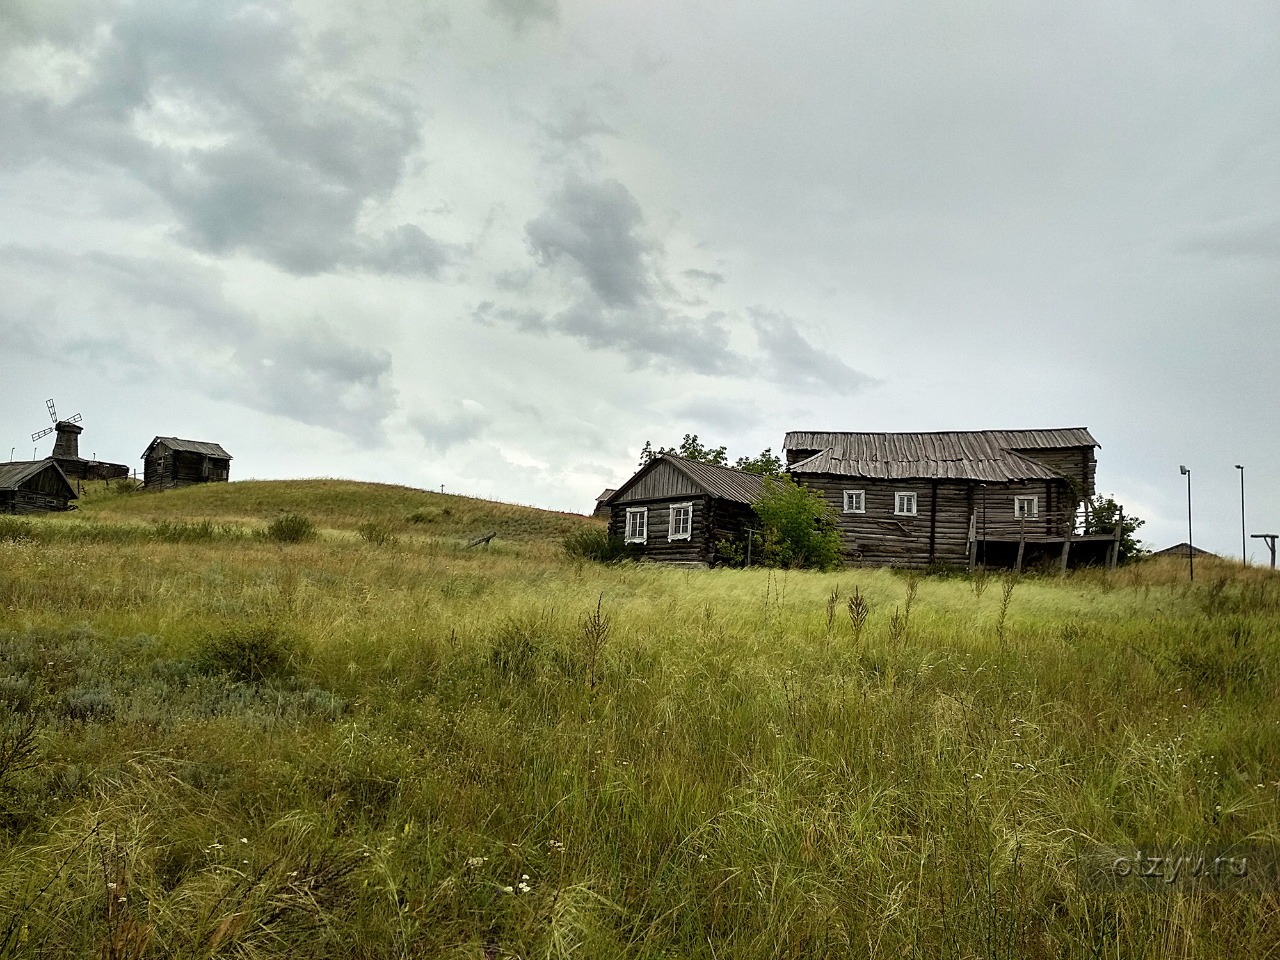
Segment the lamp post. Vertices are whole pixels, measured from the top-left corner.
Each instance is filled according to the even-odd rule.
[[[1187,477],[1188,530],[1188,544],[1189,578],[1192,582],[1194,579],[1194,549],[1192,535],[1192,507],[1191,484],[1191,471],[1184,465],[1180,465],[1180,472]]]
[[[1247,544],[1245,514],[1245,494],[1244,471],[1243,465],[1235,464],[1236,469],[1240,471],[1241,509],[1242,556],[1242,563],[1247,566],[1248,562],[1247,555]]]

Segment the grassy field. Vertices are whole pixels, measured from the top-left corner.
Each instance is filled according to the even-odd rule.
[[[1013,580],[906,576],[878,569],[822,574],[575,564],[558,541],[593,520],[421,491],[338,481],[228,483],[159,494],[98,493],[73,515],[0,521],[0,957],[706,957],[1265,957],[1280,945],[1280,883],[1265,871],[1280,836],[1280,581],[1269,571],[1198,561],[1194,587],[1179,563],[1149,562],[1115,572]],[[1104,877],[1095,865],[1173,845],[1194,852],[1251,847],[1248,877]],[[310,517],[320,536],[297,544],[269,540],[269,523],[291,513]],[[866,617],[856,629],[848,604],[855,591]]]

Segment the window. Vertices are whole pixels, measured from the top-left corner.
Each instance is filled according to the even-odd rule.
[[[913,492],[899,492],[895,494],[895,515],[900,516],[913,516],[917,515],[917,494]]]
[[[671,504],[668,540],[670,541],[691,539],[692,503]]]
[[[1038,517],[1038,496],[1014,496],[1014,515],[1015,519],[1034,519]]]
[[[843,493],[843,513],[865,513],[865,492],[862,490],[845,490]]]
[[[627,508],[626,515],[626,529],[625,542],[645,543],[647,539],[647,508],[641,507],[639,508]]]

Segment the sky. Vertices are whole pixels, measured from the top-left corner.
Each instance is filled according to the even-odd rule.
[[[633,472],[644,441],[674,446],[689,432],[735,457],[780,449],[786,430],[916,431],[1087,426],[1100,443],[1098,488],[1147,522],[1138,535],[1156,549],[1186,539],[1186,465],[1191,468],[1196,545],[1240,554],[1240,464],[1244,466],[1248,532],[1280,532],[1280,382],[1280,6],[1273,3],[938,2],[626,0],[4,0],[0,5],[0,418],[12,457],[28,459],[51,396],[60,415],[83,414],[82,454],[135,466],[155,435],[221,442],[233,455],[232,479],[335,476],[416,486],[582,513]]]

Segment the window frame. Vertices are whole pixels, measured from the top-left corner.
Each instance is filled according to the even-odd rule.
[[[692,539],[693,502],[673,503],[669,505],[668,526],[668,542],[683,541],[688,541]],[[687,524],[685,533],[679,534],[674,533],[677,510],[687,510]]]
[[[864,489],[852,490],[847,489],[842,491],[843,495],[842,508],[842,512],[848,514],[866,514],[866,492]],[[850,505],[851,497],[856,498],[855,506]]]
[[[1034,520],[1038,519],[1038,507],[1039,495],[1015,495],[1013,499],[1015,520]],[[1020,504],[1030,500],[1030,511],[1025,513],[1020,511]]]
[[[918,494],[913,491],[895,491],[894,510],[894,516],[914,517],[918,515]],[[910,510],[905,510],[901,509],[904,497],[910,498]]]
[[[647,544],[647,536],[648,507],[628,507],[625,514],[624,541],[628,543],[634,543]],[[639,519],[638,530],[638,536],[632,533],[634,517]]]

